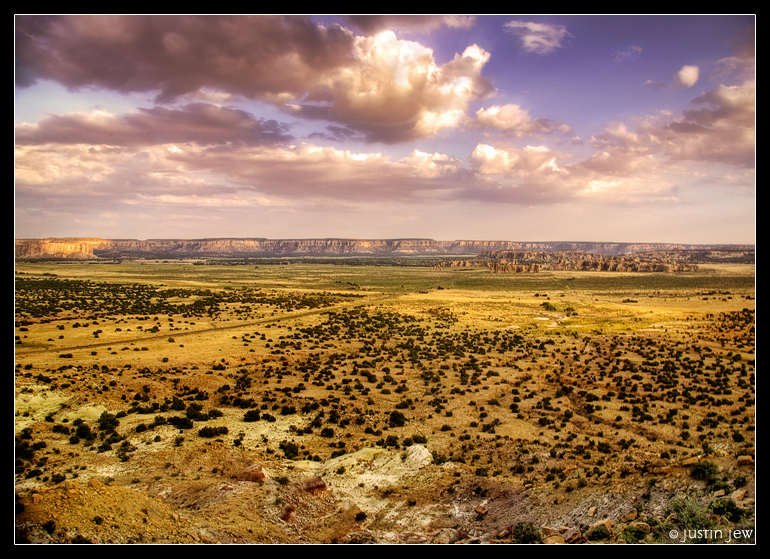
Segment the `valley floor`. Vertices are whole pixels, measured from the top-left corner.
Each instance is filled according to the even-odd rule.
[[[705,265],[688,274],[569,272],[493,274],[483,269],[316,265],[201,265],[197,262],[132,261],[119,263],[17,263],[15,313],[16,543],[588,543],[753,543],[755,499],[755,293],[753,265]]]

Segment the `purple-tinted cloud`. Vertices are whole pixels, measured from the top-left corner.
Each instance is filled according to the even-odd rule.
[[[182,142],[189,142],[205,145],[235,142],[247,145],[258,145],[279,143],[291,140],[288,125],[272,120],[259,119],[242,110],[195,102],[178,109],[156,107],[118,115],[101,112],[91,113],[71,113],[59,115],[48,115],[35,124],[21,124],[16,127],[16,144],[21,145],[37,145],[49,143],[68,144],[84,144],[128,146],[144,146]]]
[[[528,52],[542,55],[551,53],[562,47],[564,41],[574,36],[567,31],[565,26],[559,25],[512,20],[504,25],[505,31],[516,36],[521,40],[523,48]]]
[[[473,26],[475,21],[475,16],[445,15],[388,15],[360,14],[344,16],[347,21],[365,33],[376,33],[385,29],[390,29],[417,32],[429,32],[441,27],[469,28]]]
[[[437,65],[430,49],[415,42],[398,39],[391,30],[369,37],[355,37],[351,31],[338,26],[323,27],[302,16],[17,16],[17,85],[28,86],[40,79],[54,80],[70,88],[98,87],[124,93],[159,91],[156,101],[164,104],[206,89],[276,104],[298,117],[331,121],[362,133],[370,141],[394,143],[435,135],[441,128],[457,126],[469,102],[493,94],[494,86],[481,72],[490,55],[474,44],[445,64]]]
[[[155,15],[87,16],[31,16],[16,16],[16,79],[18,85],[28,86],[40,79],[54,80],[70,88],[99,87],[125,93],[159,91],[157,101],[165,103],[205,87],[257,99],[266,99],[281,95],[297,96],[313,88],[330,69],[347,66],[352,60],[353,35],[339,26],[319,27],[303,16],[159,16]]]

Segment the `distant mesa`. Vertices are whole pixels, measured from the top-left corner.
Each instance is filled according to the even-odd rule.
[[[695,245],[656,243],[536,242],[458,240],[450,241],[438,241],[430,239],[282,239],[248,238],[162,239],[136,240],[124,239],[110,240],[95,238],[49,238],[45,239],[15,239],[15,259],[20,260],[89,260],[145,258],[195,258],[208,257],[231,258],[291,256],[456,256],[465,255],[478,257],[464,265],[488,265],[498,261],[498,271],[506,271],[505,266],[532,266],[554,265],[555,253],[580,253],[586,255],[582,260],[591,263],[580,265],[590,269],[594,266],[627,266],[628,260],[600,257],[623,257],[640,253],[683,251],[720,251],[728,255],[744,254],[754,258],[754,245]]]

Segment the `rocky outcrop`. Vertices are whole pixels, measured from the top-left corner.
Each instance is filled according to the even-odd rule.
[[[48,238],[50,239],[15,240],[15,253],[16,259],[30,260],[37,259],[74,259],[84,260],[97,258],[93,252],[93,247],[104,241],[100,239],[74,238],[62,238],[58,239]]]
[[[640,253],[635,255],[608,256],[603,254],[594,254],[583,251],[544,251],[483,251],[473,261],[450,261],[438,265],[434,269],[465,267],[485,267],[495,273],[536,273],[543,270],[620,272],[671,272],[675,273],[697,271],[697,265],[692,263],[687,251],[660,251]]]

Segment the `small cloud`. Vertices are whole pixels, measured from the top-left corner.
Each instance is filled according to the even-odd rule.
[[[677,87],[686,87],[688,88],[693,86],[697,83],[699,76],[699,68],[696,66],[683,66],[680,71],[674,74],[674,80]]]
[[[619,63],[628,62],[635,62],[640,57],[643,50],[642,47],[636,46],[626,46],[628,47],[621,48],[616,51],[613,57],[614,61]]]
[[[645,83],[646,86],[651,87],[654,89],[660,89],[666,86],[667,85],[663,82],[656,82],[651,80],[647,80]]]
[[[501,106],[493,106],[486,109],[479,109],[476,113],[476,119],[470,123],[472,127],[490,130],[497,130],[511,135],[520,136],[531,134],[549,134],[555,132],[559,132],[565,135],[571,134],[572,130],[566,123],[542,118],[532,119],[527,111],[515,104],[508,104]]]
[[[524,49],[528,52],[539,54],[549,54],[557,49],[562,47],[562,42],[573,35],[568,32],[564,26],[513,20],[503,25],[505,32],[518,36],[521,39]]]

